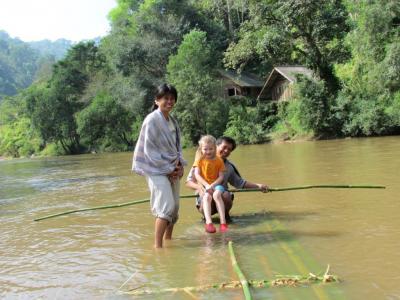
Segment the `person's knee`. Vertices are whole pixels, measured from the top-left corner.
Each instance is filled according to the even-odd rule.
[[[230,192],[229,191],[225,191],[222,193],[222,197],[225,199],[231,199],[231,195],[232,196]]]
[[[216,201],[218,200],[222,200],[222,195],[221,191],[217,190],[213,193],[213,197]]]

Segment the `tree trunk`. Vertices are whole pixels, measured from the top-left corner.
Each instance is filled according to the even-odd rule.
[[[334,74],[332,66],[327,63],[322,54],[316,43],[312,37],[312,35],[306,31],[302,31],[305,38],[306,42],[311,50],[311,55],[313,58],[315,67],[313,68],[316,72],[320,79],[325,81],[329,91],[332,95],[336,95],[339,88],[339,84],[338,80]]]
[[[69,150],[63,139],[61,139],[63,138],[59,139],[59,141],[64,151],[68,154],[69,152]]]
[[[319,77],[326,82],[327,88],[332,95],[336,95],[336,94],[339,89],[339,84],[338,80],[333,71],[332,67],[327,65],[322,64],[317,66],[317,72]]]
[[[233,35],[233,31],[231,15],[231,5],[230,1],[232,0],[226,0],[227,10],[228,26],[228,30],[230,34],[231,38]]]

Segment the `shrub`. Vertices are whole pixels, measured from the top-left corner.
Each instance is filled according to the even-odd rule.
[[[0,129],[0,154],[13,157],[30,156],[31,154],[38,153],[42,146],[42,140],[35,133],[31,128],[31,124],[29,118],[20,118],[14,122],[6,125],[3,125]]]
[[[276,138],[291,139],[299,135],[309,135],[310,131],[304,128],[301,122],[301,116],[302,118],[300,107],[301,104],[300,101],[294,99],[288,102],[278,102],[277,116],[278,120],[275,124],[272,130],[272,137]]]
[[[347,93],[340,93],[337,99],[336,116],[343,122],[342,131],[344,135],[355,136],[367,136],[387,134],[396,134],[400,132],[400,92],[393,95],[382,95],[375,99],[373,98],[352,97]]]
[[[90,150],[115,151],[128,150],[132,145],[132,141],[130,138],[131,123],[132,118],[130,114],[127,110],[108,94],[104,93],[99,93],[94,99],[91,104],[77,114],[78,132],[84,143],[88,146]]]
[[[45,147],[40,153],[41,156],[56,156],[63,155],[67,154],[63,148],[59,143],[50,143],[45,146]]]
[[[295,88],[295,93],[296,97],[299,102],[299,114],[301,115],[300,124],[305,130],[313,132],[315,136],[321,136],[331,134],[336,130],[332,126],[332,118],[330,109],[332,102],[332,98],[327,89],[324,81],[311,79],[310,79],[303,76],[298,78],[298,82]]]
[[[229,120],[224,134],[231,137],[235,139],[237,143],[242,144],[248,144],[261,143],[267,140],[266,132],[263,128],[262,124],[256,123],[255,121],[257,117],[257,109],[243,106],[232,106],[229,112]]]

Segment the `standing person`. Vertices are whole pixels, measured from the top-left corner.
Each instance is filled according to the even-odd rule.
[[[216,155],[216,139],[210,135],[204,135],[199,141],[199,145],[196,154],[195,161],[193,165],[195,177],[199,185],[202,185],[205,191],[201,197],[201,202],[206,223],[205,228],[206,232],[211,233],[215,233],[216,231],[211,218],[211,203],[214,202],[220,218],[220,231],[225,233],[228,229],[225,218],[225,209],[222,195],[225,189],[221,184],[223,184],[225,167],[222,159]]]
[[[228,192],[228,183],[238,189],[257,188],[262,192],[268,192],[268,186],[264,184],[250,182],[242,178],[236,167],[227,159],[231,153],[236,148],[236,144],[235,140],[226,136],[224,136],[217,139],[216,145],[217,155],[224,161],[225,169],[223,185],[225,189],[224,193],[222,194],[225,210],[225,217],[228,222],[232,221],[229,213],[232,207],[233,203],[234,194]],[[189,172],[186,181],[186,186],[196,191],[199,195],[196,201],[196,207],[201,214],[204,214],[204,208],[202,203],[200,200],[205,191],[204,187],[198,183],[194,175],[194,169],[192,168]],[[211,204],[211,215],[215,214],[218,211],[213,201]]]
[[[155,216],[155,237],[154,248],[163,248],[163,239],[171,239],[174,225],[178,219],[179,201],[179,181],[183,174],[183,167],[186,163],[182,156],[182,152],[180,136],[180,130],[177,122],[170,114],[177,100],[177,92],[175,88],[168,84],[164,84],[158,87],[156,94],[152,112],[147,116],[143,122],[139,137],[134,152],[132,170],[140,175],[145,176],[150,192],[150,202],[152,214]]]

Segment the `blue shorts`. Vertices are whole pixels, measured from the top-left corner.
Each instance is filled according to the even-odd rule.
[[[220,185],[216,185],[218,186],[215,186],[215,190],[217,191],[221,191],[223,193],[225,190],[224,186]]]

